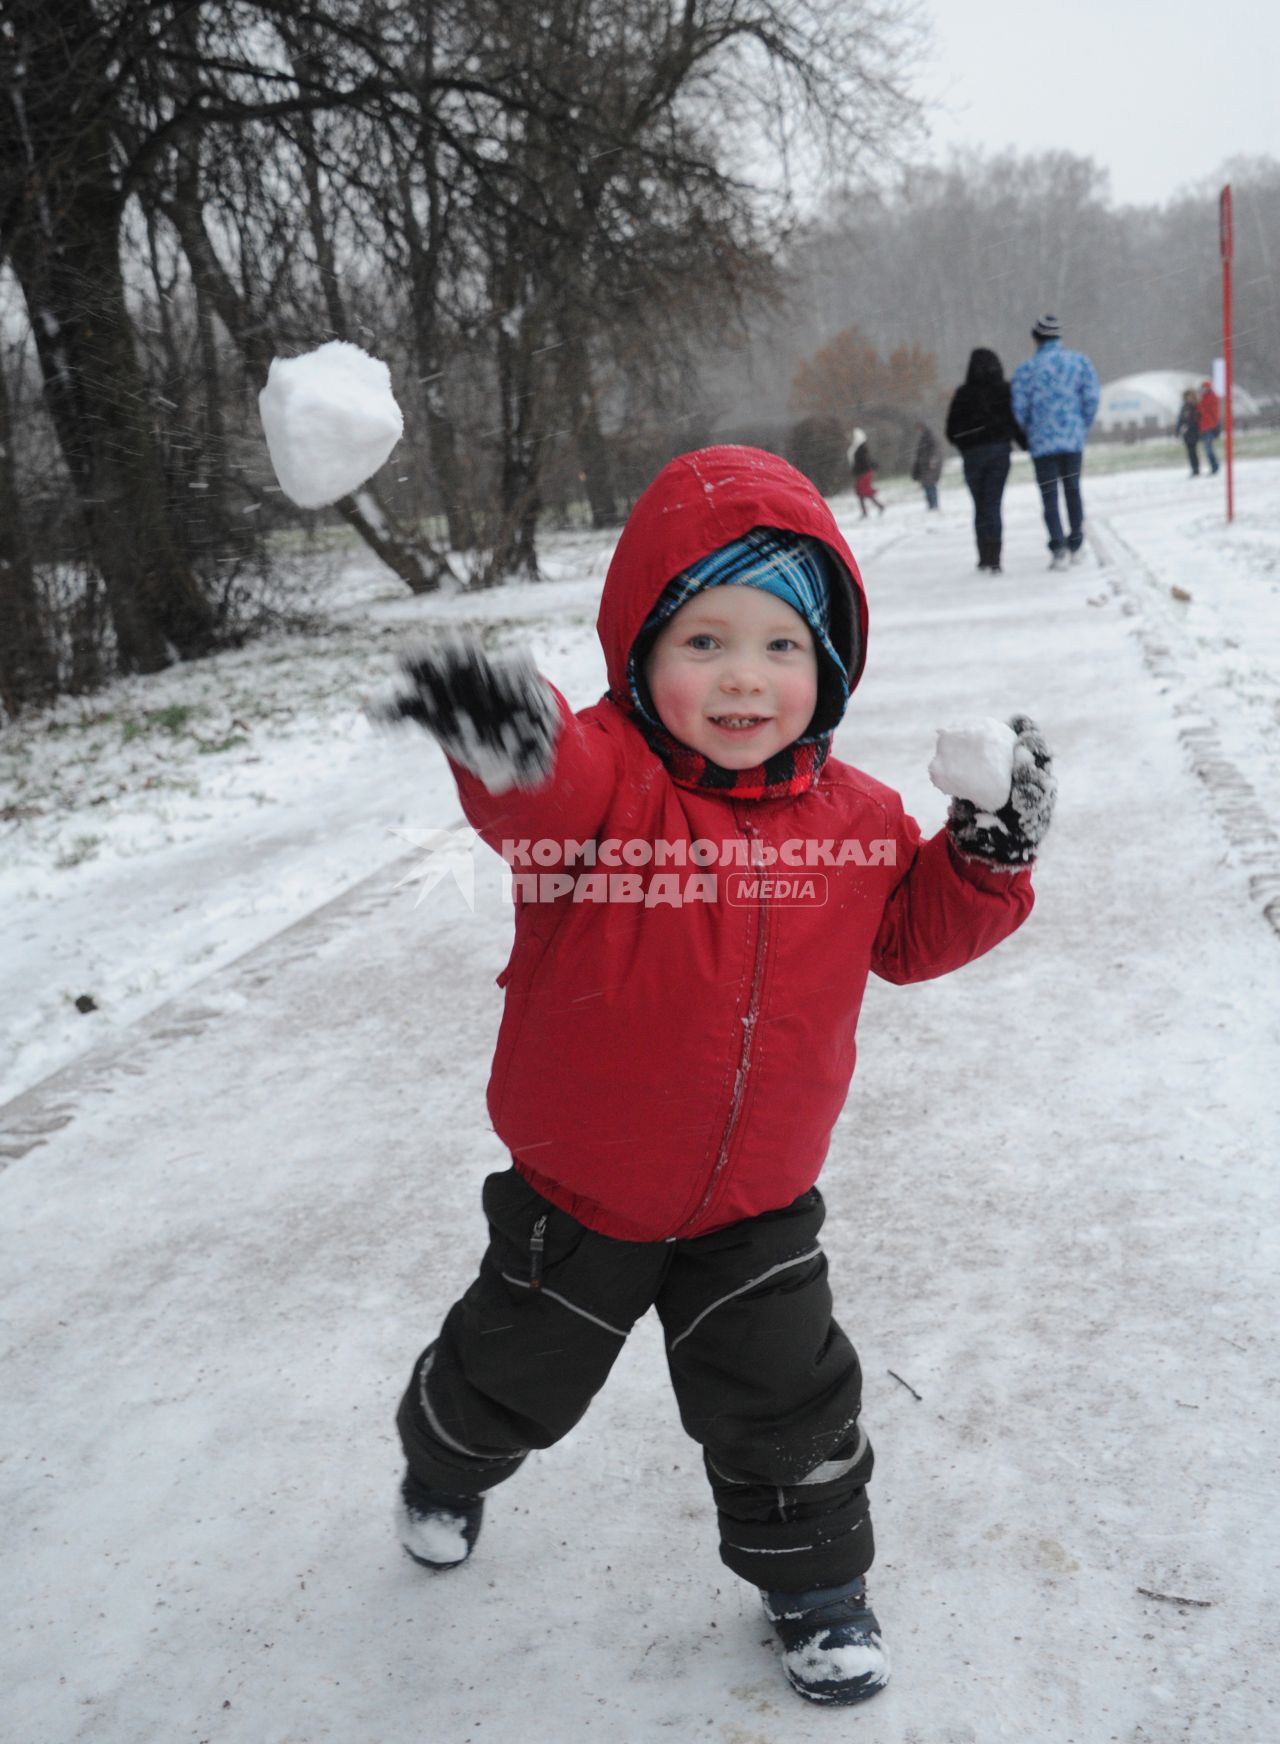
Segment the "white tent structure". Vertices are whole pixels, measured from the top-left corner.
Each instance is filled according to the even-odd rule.
[[[1208,372],[1176,369],[1139,372],[1102,385],[1095,433],[1107,436],[1134,437],[1169,433],[1175,424],[1183,392],[1188,387],[1198,388]],[[1251,417],[1259,411],[1258,403],[1237,384],[1233,384],[1233,409],[1236,418]]]

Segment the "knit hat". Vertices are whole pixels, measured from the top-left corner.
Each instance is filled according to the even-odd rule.
[[[818,657],[818,699],[809,729],[799,743],[804,744],[831,733],[843,715],[848,699],[848,675],[831,639],[831,569],[839,561],[819,539],[774,528],[756,527],[691,565],[667,584],[637,637],[629,658],[628,675],[631,702],[648,722],[661,728],[644,676],[644,662],[661,628],[683,605],[704,589],[727,585],[746,585],[768,592],[796,611],[811,629]],[[854,649],[854,668],[859,663]]]
[[[1044,315],[1038,319],[1032,329],[1032,337],[1038,341],[1061,338],[1061,329],[1058,317],[1052,313]]]

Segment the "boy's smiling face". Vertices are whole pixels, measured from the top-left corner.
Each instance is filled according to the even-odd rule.
[[[669,733],[720,766],[736,770],[758,766],[803,735],[813,716],[818,696],[817,655],[811,630],[797,611],[765,590],[745,585],[727,585],[705,589],[680,608],[659,633],[645,667],[654,709]]]

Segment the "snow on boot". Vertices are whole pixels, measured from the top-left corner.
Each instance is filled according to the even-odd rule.
[[[865,1582],[861,1577],[840,1586],[797,1594],[763,1592],[765,1613],[783,1645],[783,1668],[792,1687],[804,1698],[819,1704],[846,1705],[867,1699],[885,1686],[890,1675],[890,1661],[877,1620],[867,1600]]]
[[[419,1565],[435,1570],[443,1570],[459,1565],[468,1558],[479,1535],[484,1507],[483,1497],[450,1494],[431,1489],[407,1474],[402,1482],[396,1513],[397,1532],[402,1548]]]

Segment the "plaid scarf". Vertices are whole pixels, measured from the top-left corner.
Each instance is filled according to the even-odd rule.
[[[690,566],[668,583],[636,639],[628,659],[628,698],[612,697],[627,712],[678,785],[744,799],[768,799],[799,795],[811,788],[829,754],[832,735],[848,701],[848,674],[829,637],[830,608],[829,567],[835,561],[819,540],[777,529],[757,527]],[[656,715],[643,675],[643,664],[661,628],[684,604],[703,589],[725,585],[745,585],[768,591],[802,615],[814,637],[819,669],[819,697],[814,719],[821,725],[751,769],[728,770],[670,735]]]
[[[757,767],[730,771],[675,738],[626,701],[615,696],[613,700],[625,710],[669,772],[676,785],[736,799],[762,800],[801,795],[812,787],[830,752],[830,733],[813,739],[796,741]]]

